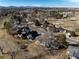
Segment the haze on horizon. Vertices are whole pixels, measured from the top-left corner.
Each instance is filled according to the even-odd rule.
[[[0,0],[0,6],[31,6],[44,7],[79,7],[79,0]]]

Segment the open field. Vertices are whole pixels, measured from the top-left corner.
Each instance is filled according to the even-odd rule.
[[[75,31],[75,33],[77,28],[78,30],[79,26],[79,19],[66,19],[60,20],[62,19],[58,20],[49,20],[48,22],[55,25],[57,27],[61,27],[68,30]],[[78,32],[77,33],[78,35]]]

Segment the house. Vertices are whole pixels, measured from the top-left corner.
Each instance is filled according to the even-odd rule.
[[[22,36],[22,38],[32,40],[33,38],[34,40],[36,36],[37,37],[39,34],[35,31],[33,31],[28,27],[23,27],[18,30],[16,35],[19,35],[20,39]]]
[[[36,44],[38,41],[38,44],[41,43],[39,44],[48,48],[55,49],[59,49],[60,47],[59,41],[58,43],[54,36],[49,37],[51,36],[49,34],[45,34],[41,36],[38,36],[36,39]]]
[[[52,24],[48,25],[48,27],[46,28],[48,32],[57,32],[57,27],[56,29],[55,25],[50,25]]]
[[[58,30],[58,32],[64,32],[66,30],[61,27],[59,27]]]
[[[66,36],[67,37],[76,36],[75,32],[73,31],[68,30],[64,29],[61,27],[59,27],[58,30],[58,32],[64,33]]]

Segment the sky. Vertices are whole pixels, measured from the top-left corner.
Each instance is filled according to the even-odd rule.
[[[0,6],[31,6],[44,7],[79,7],[79,0],[0,0]]]

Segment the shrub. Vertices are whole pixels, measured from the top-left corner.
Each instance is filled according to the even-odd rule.
[[[23,18],[27,18],[27,14],[25,13],[22,14]]]
[[[10,23],[8,22],[4,22],[4,27],[5,29],[9,29],[10,27]]]
[[[58,12],[51,12],[51,14],[54,18],[59,19],[63,18],[63,14],[61,14]]]
[[[66,48],[67,47],[66,36],[63,34],[59,34],[57,37],[58,41],[61,46],[62,47]]]
[[[40,26],[41,25],[39,21],[37,20],[35,20],[35,24],[36,26]]]
[[[76,33],[75,32],[71,32],[71,36],[76,36]]]

